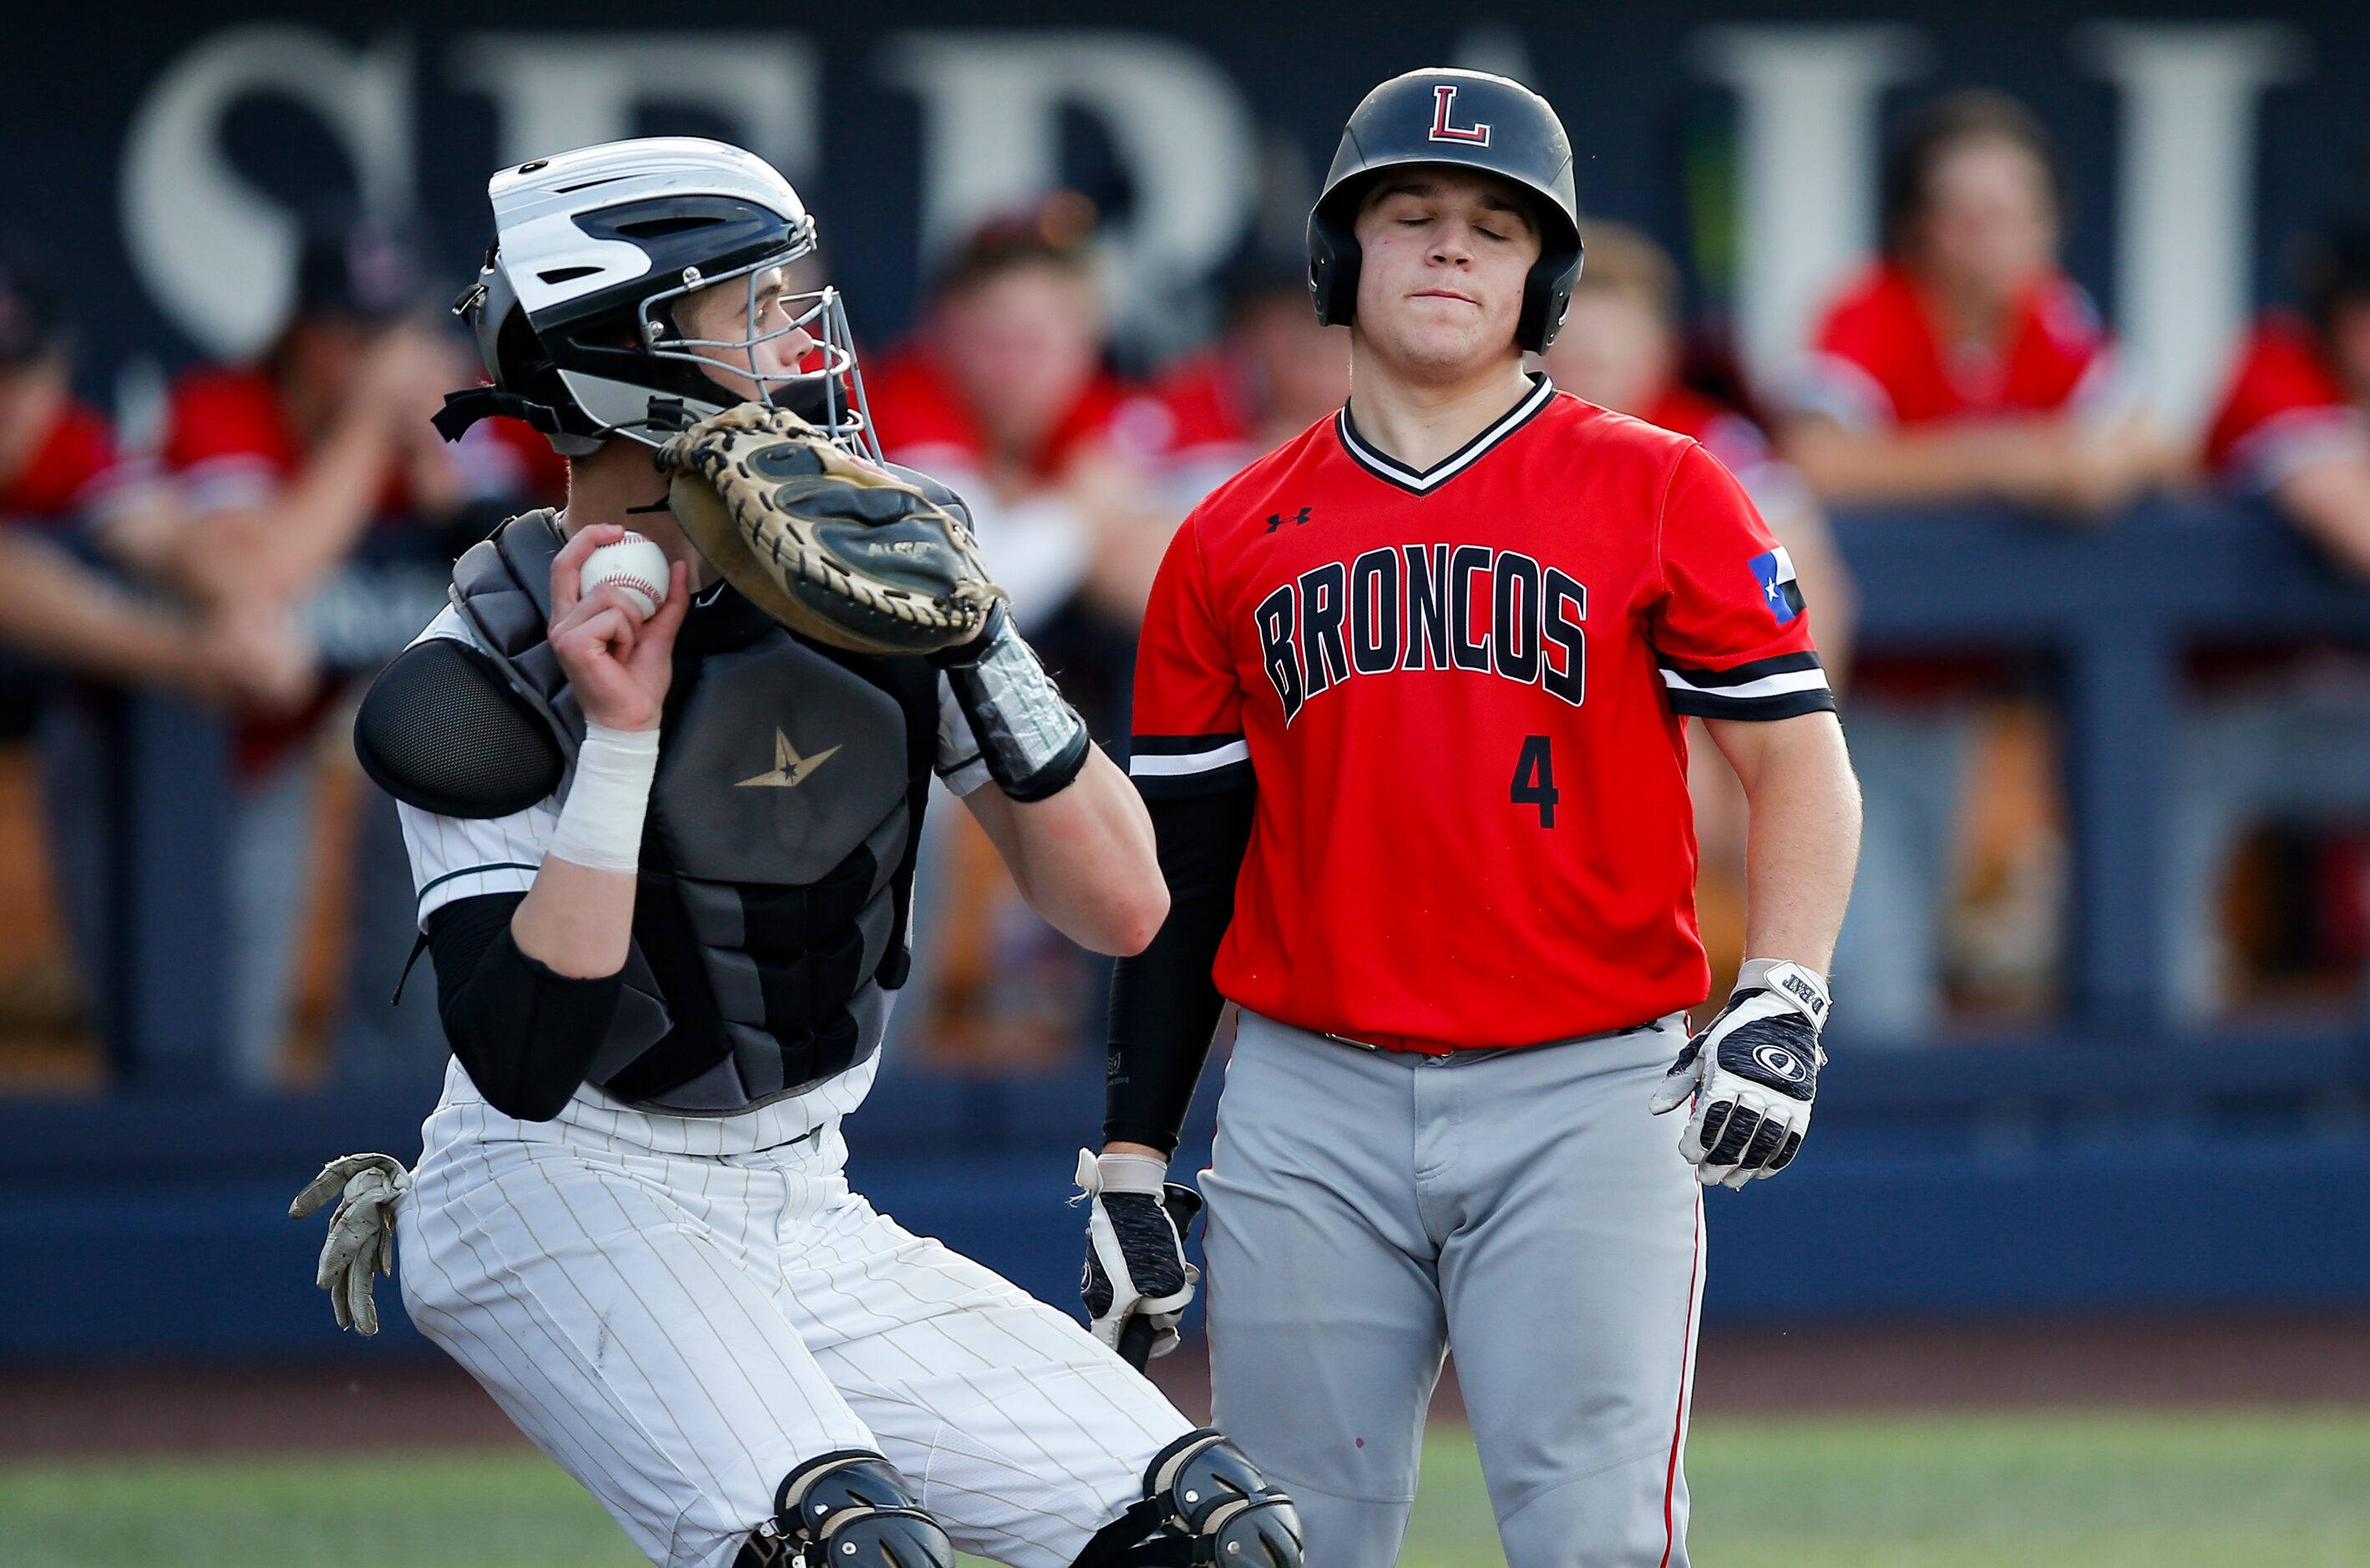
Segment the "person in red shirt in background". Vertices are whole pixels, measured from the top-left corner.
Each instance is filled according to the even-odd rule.
[[[2058,269],[2062,190],[2053,143],[2031,113],[2003,95],[1978,89],[1929,104],[1887,148],[1882,182],[1884,255],[1827,309],[1806,361],[1785,390],[1789,416],[1780,431],[1787,454],[1831,504],[1945,502],[1987,498],[2077,515],[2110,514],[2168,473],[2169,452],[2117,379],[2111,341],[2089,296]]]
[[[117,794],[110,770],[119,761],[122,687],[146,687],[204,702],[266,709],[302,697],[311,680],[306,650],[283,624],[218,614],[197,617],[119,582],[123,542],[173,526],[169,497],[136,464],[120,461],[107,418],[73,395],[69,326],[61,295],[22,242],[0,240],[0,640],[25,658],[71,679],[28,688],[20,667],[6,683],[7,729],[31,721],[52,887],[79,984],[95,1027],[105,1036],[112,990],[109,889],[122,886],[121,841],[107,805]]]
[[[0,241],[0,640],[40,663],[107,682],[157,687],[200,700],[266,706],[286,700],[305,669],[302,647],[252,620],[216,614],[201,619],[127,591],[98,564],[115,558],[117,537],[155,531],[152,515],[169,510],[169,498],[139,465],[120,461],[107,418],[73,395],[68,326],[56,292],[19,241]]]
[[[2266,498],[2342,573],[2370,580],[2370,216],[2333,222],[2308,237],[2299,253],[2297,272],[2307,313],[2277,311],[2265,315],[2241,350],[2227,390],[2206,437],[2205,463],[2225,486],[2238,495]]]
[[[1132,635],[1175,519],[1145,507],[1146,443],[1125,431],[1122,416],[1136,400],[1106,366],[1104,325],[1088,251],[1096,215],[1085,198],[1064,192],[1030,212],[984,223],[960,247],[929,288],[915,337],[866,376],[866,395],[885,456],[954,486],[969,501],[981,546],[997,580],[1010,591],[1013,613],[1032,634],[1074,602]]]
[[[2219,919],[2218,885],[2244,826],[2264,817],[2358,825],[2370,816],[2370,666],[2358,650],[2320,647],[2215,651],[2201,672],[2206,679],[2184,713],[2171,837],[2172,881],[2164,902],[2167,992],[2192,1019],[2208,1014],[2225,1000],[2230,962]],[[2370,582],[2370,216],[2355,215],[2327,223],[2300,248],[2296,280],[2305,313],[2273,312],[2263,317],[2239,353],[2226,394],[2207,432],[2203,458],[2220,486],[2236,497],[2263,501],[2308,541],[2334,571]],[[2348,889],[2357,907],[2364,889]]]
[[[1161,491],[1180,515],[1218,485],[1348,401],[1350,356],[1347,327],[1322,326],[1310,312],[1305,264],[1261,258],[1248,262],[1226,280],[1223,328],[1214,344],[1173,366],[1150,389],[1154,412],[1145,424],[1156,439]]]
[[[536,491],[557,462],[534,432],[494,420],[482,439],[448,450],[430,423],[445,392],[472,379],[459,344],[424,324],[416,258],[405,235],[383,220],[325,212],[309,215],[298,261],[291,315],[262,355],[251,364],[195,369],[171,388],[161,456],[190,519],[165,553],[167,572],[192,597],[236,614],[266,617],[296,612],[336,582],[357,555],[448,562],[504,509],[498,498]],[[241,724],[236,735],[231,881],[230,1072],[237,1086],[262,1089],[277,1081],[289,1024],[314,837],[317,738],[345,686],[328,676],[294,715]],[[432,995],[420,991],[392,1013],[384,1001],[412,940],[401,898],[374,896],[376,887],[410,885],[393,803],[365,783],[355,863],[351,969],[336,1053],[338,1071],[372,1078],[430,1070],[444,1052]]]
[[[1778,544],[1788,552],[1804,599],[1820,609],[1820,654],[1830,682],[1840,692],[1848,674],[1855,590],[1817,501],[1790,466],[1774,457],[1765,432],[1750,417],[1680,382],[1683,350],[1680,276],[1670,256],[1646,235],[1625,224],[1595,221],[1583,225],[1585,261],[1560,332],[1542,362],[1557,386],[1588,401],[1696,440],[1743,484]],[[1722,970],[1732,969],[1742,934],[1745,818],[1743,794],[1704,735],[1700,720],[1690,720],[1689,780],[1700,861],[1699,913]]]
[[[912,339],[865,370],[864,392],[884,455],[958,489],[969,506],[981,548],[1018,621],[1099,738],[1122,737],[1133,641],[1159,559],[1183,508],[1158,508],[1143,401],[1110,371],[1090,249],[1096,213],[1083,196],[1062,192],[1029,211],[984,223],[959,246],[930,282]],[[1042,1064],[1081,1047],[1096,987],[1076,951],[1030,909],[984,834],[961,813],[932,814],[915,898],[942,934],[925,944],[903,1016],[920,1056],[966,1063]]]
[[[2106,518],[2178,466],[2140,410],[2121,393],[2108,335],[2087,294],[2058,268],[2062,186],[2050,140],[2031,113],[1998,93],[1973,90],[1933,102],[1887,148],[1882,181],[1884,255],[1840,294],[1817,328],[1810,355],[1784,390],[1779,447],[1827,504],[1906,506],[1990,499],[2094,520]],[[1846,721],[1866,798],[1860,878],[1835,961],[1853,986],[1854,1005],[1840,1027],[1875,1045],[1919,1044],[1940,1015],[1941,922],[1969,762],[1986,697],[1998,694],[2012,672],[1996,659],[1860,658]]]
[[[1593,222],[1584,225],[1585,262],[1560,334],[1542,362],[1558,386],[1589,401],[1696,440],[1740,480],[1792,561],[1805,599],[1820,607],[1820,648],[1831,683],[1840,685],[1848,665],[1853,589],[1818,502],[1791,466],[1776,458],[1765,431],[1751,417],[1681,382],[1683,350],[1680,278],[1670,255],[1640,231],[1616,223]]]

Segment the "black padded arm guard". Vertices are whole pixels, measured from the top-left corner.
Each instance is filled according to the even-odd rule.
[[[1065,700],[999,603],[993,610],[986,628],[972,642],[930,657],[944,672],[994,781],[1013,801],[1030,802],[1045,799],[1073,783],[1085,765],[1092,743],[1080,715]]]

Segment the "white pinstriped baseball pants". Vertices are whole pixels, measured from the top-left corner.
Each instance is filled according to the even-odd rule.
[[[909,1234],[848,1188],[835,1114],[795,1142],[733,1150],[771,1134],[731,1126],[766,1117],[684,1118],[640,1116],[584,1091],[558,1122],[520,1123],[488,1107],[455,1065],[444,1102],[424,1126],[425,1151],[398,1222],[402,1293],[416,1324],[481,1381],[528,1436],[594,1494],[653,1562],[688,1568],[728,1565],[751,1529],[770,1516],[778,1482],[802,1459],[844,1448],[883,1451],[960,1548],[1024,1568],[1066,1568],[1091,1535],[1137,1499],[1150,1456],[1191,1426],[1155,1389],[1065,1317],[936,1241]]]

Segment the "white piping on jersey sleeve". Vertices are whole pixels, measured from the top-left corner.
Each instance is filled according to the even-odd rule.
[[[558,823],[559,798],[557,794],[522,811],[494,818],[470,819],[438,815],[398,802],[398,814],[418,897],[417,919],[424,931],[430,914],[455,899],[491,894],[529,891]],[[456,610],[448,605],[413,642],[438,636],[473,642]]]
[[[1168,777],[1192,775],[1250,760],[1247,738],[1236,738],[1209,750],[1189,754],[1156,755],[1137,751],[1131,754],[1128,772],[1132,777]]]
[[[1828,681],[1815,651],[1804,650],[1752,660],[1720,670],[1683,665],[1667,658],[1657,660],[1670,706],[1674,713],[1708,718],[1776,720],[1831,710],[1836,705]]]
[[[1729,686],[1697,682],[1680,670],[1664,665],[1660,672],[1667,687],[1717,699],[1738,701],[1804,692],[1829,690],[1829,682],[1822,668],[1772,674]]]

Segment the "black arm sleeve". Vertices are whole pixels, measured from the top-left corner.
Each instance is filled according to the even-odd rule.
[[[559,976],[518,949],[511,933],[511,918],[525,895],[504,893],[457,899],[438,908],[428,919],[428,940],[437,979],[440,1012],[452,1049],[489,1103],[506,1115],[529,1122],[555,1117],[577,1088],[611,1024],[623,985],[621,974],[591,979]]]
[[[1105,1139],[1141,1143],[1173,1153],[1224,1003],[1211,975],[1214,957],[1232,917],[1236,886],[1250,836],[1256,786],[1245,786],[1145,802],[1156,831],[1159,863],[1170,894],[1170,912],[1156,937],[1141,955],[1120,960],[1114,971],[1109,1024]]]

